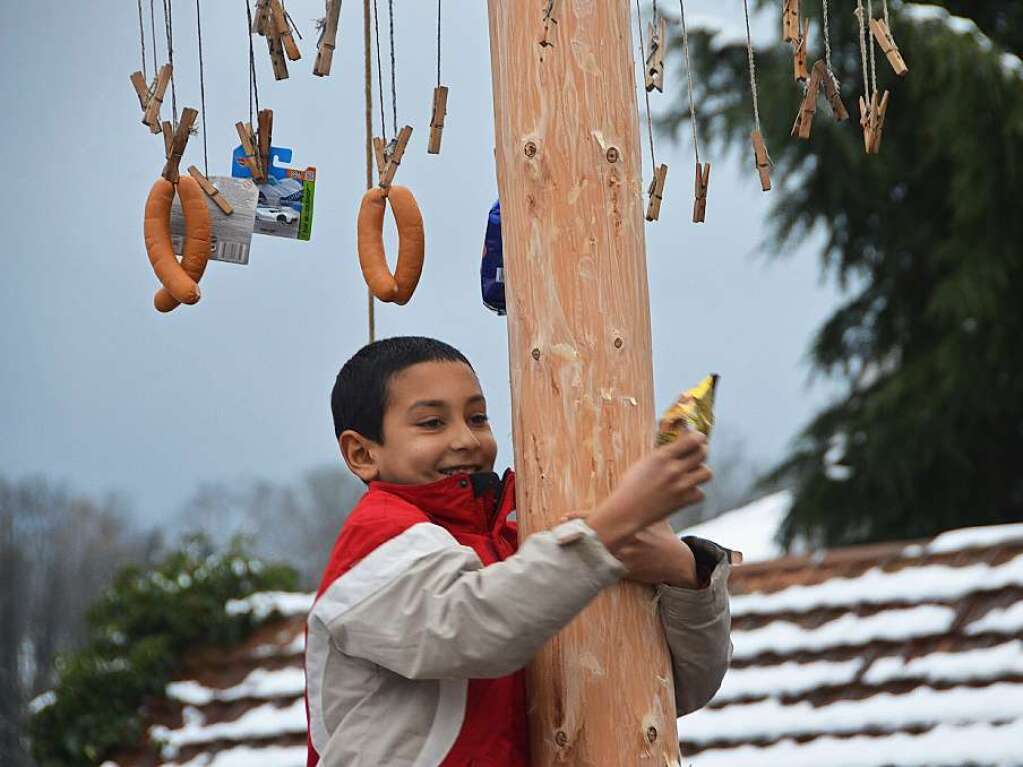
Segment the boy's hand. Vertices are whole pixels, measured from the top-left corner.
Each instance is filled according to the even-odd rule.
[[[628,579],[649,584],[663,584],[691,589],[700,588],[694,555],[688,545],[681,541],[671,528],[667,521],[661,521],[641,530],[618,547],[614,554],[628,569]],[[586,514],[575,512],[562,517],[561,522],[576,518],[586,519]]]
[[[629,467],[611,494],[589,516],[587,521],[611,552],[617,556],[617,549],[641,530],[664,519],[675,510],[701,501],[704,496],[699,486],[713,478],[710,469],[704,464],[707,454],[706,437],[698,432],[690,432],[682,435],[673,442],[656,448]]]

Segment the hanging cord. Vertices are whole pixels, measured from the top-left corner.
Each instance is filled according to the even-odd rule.
[[[246,0],[247,22],[247,36],[249,47],[249,125],[253,124],[253,99],[255,103],[255,112],[259,112],[258,86],[256,75],[255,59],[252,38],[252,17],[250,0]]]
[[[157,43],[155,21],[155,13],[154,0],[150,0],[150,15],[151,29],[152,57],[154,76],[155,78],[157,74]]]
[[[207,177],[209,176],[208,163],[207,131],[206,123],[204,69],[202,37],[201,26],[201,19],[200,0],[196,0],[196,8],[198,39],[198,52],[200,83],[202,122],[203,154],[204,154],[204,172]]]
[[[754,54],[750,26],[748,6],[748,0],[743,0],[747,37],[748,63],[756,131],[763,137],[760,120],[758,104],[758,98],[755,73],[755,67]]]
[[[390,40],[391,79],[392,101],[392,110],[393,128],[394,136],[397,137],[398,132],[397,111],[396,78],[395,44],[394,27],[394,19],[393,0],[388,0],[389,12]]]
[[[832,66],[830,41],[829,32],[830,23],[828,5],[828,0],[823,0],[823,28],[825,48],[825,63],[827,72],[833,82],[836,89],[839,89],[839,81],[835,74]]]
[[[695,152],[695,158],[698,165],[700,162],[699,145],[697,136],[695,102],[694,104],[692,71],[690,62],[689,41],[685,19],[684,0],[680,0],[680,12],[681,26],[683,38],[683,47],[687,71],[688,91],[688,95],[690,110],[693,143]]]
[[[291,31],[293,31],[300,41],[303,39],[297,25],[293,20],[287,10],[283,5],[283,0],[282,1],[282,6],[287,24]]]
[[[861,58],[861,65],[864,83],[864,100],[868,105],[872,98],[868,76],[867,54],[864,11],[862,3],[862,0],[857,0],[857,7],[854,13],[858,17],[859,25],[859,38]]]
[[[891,30],[891,25],[889,16],[889,12],[887,0],[883,0],[883,14],[886,26]]]
[[[140,39],[143,77],[148,84],[149,80],[147,70],[143,16],[142,4],[142,0],[138,0],[138,9],[140,33]]]
[[[377,78],[379,90],[379,94],[381,118],[381,136],[384,142],[387,143],[386,130],[386,121],[384,109],[383,86],[382,63],[378,17],[378,9],[377,0],[373,0],[373,11],[374,33],[376,51],[377,71]]]
[[[437,7],[437,86],[440,87],[441,83],[441,0],[438,0]]]
[[[363,0],[364,20],[363,26],[364,48],[364,91],[365,113],[366,157],[366,186],[367,190],[372,188],[374,184],[374,154],[372,144],[373,133],[372,128],[373,117],[372,92],[372,46],[370,20],[370,0]],[[373,293],[367,290],[368,304],[367,308],[368,332],[369,344],[375,340],[375,307]]]
[[[653,171],[656,175],[657,167],[654,151],[654,145],[650,101],[649,92],[644,88],[648,129],[648,134]],[[640,4],[640,0],[636,0],[637,16],[637,20],[639,32],[640,56],[640,61],[645,63],[646,49],[643,31],[643,24]]]
[[[875,42],[872,33],[869,37],[870,62],[871,90],[872,94],[877,92],[875,53]],[[869,20],[873,19],[872,0],[867,0],[867,24],[869,24]]]
[[[163,0],[165,27],[167,43],[167,54],[168,62],[171,66],[171,79],[170,79],[172,99],[172,110],[173,124],[176,131],[178,122],[173,55],[173,49],[172,0]]]

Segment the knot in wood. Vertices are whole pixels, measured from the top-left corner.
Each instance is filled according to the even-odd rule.
[[[622,348],[623,344],[624,343],[622,338],[617,336],[614,342],[614,346],[619,349]]]
[[[531,354],[534,360],[539,360],[541,355],[539,348],[533,348]]]
[[[606,154],[606,158],[609,163],[616,163],[620,158],[620,152],[617,148],[612,146],[607,149]]]
[[[565,747],[568,742],[568,737],[566,733],[562,730],[558,730],[555,735],[555,740],[556,744],[560,747]]]
[[[525,155],[530,158],[534,157],[537,153],[537,145],[532,141],[527,141],[524,148]]]
[[[646,734],[647,740],[651,743],[656,741],[658,735],[657,730],[653,725],[647,728]]]

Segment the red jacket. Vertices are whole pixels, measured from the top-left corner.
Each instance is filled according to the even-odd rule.
[[[624,567],[608,553],[594,533],[579,519],[530,537],[519,551],[516,522],[508,518],[515,505],[514,476],[509,469],[501,479],[494,473],[459,475],[421,486],[374,482],[347,519],[334,546],[309,617],[306,654],[309,767],[322,762],[325,767],[529,767],[524,667],[543,643],[580,611],[595,595],[624,576]],[[688,695],[700,706],[716,691],[730,655],[726,600],[724,634],[706,637],[720,657]],[[710,594],[707,609],[719,615],[722,601]],[[703,627],[714,623],[703,613],[693,616]],[[676,665],[676,676],[690,672]]]

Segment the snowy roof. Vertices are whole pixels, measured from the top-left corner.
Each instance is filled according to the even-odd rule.
[[[859,546],[801,556],[781,556],[772,538],[791,498],[778,493],[686,531],[743,551],[747,564],[733,568],[731,580],[734,656],[720,691],[706,708],[678,720],[685,766],[880,767],[884,765],[1023,764],[1023,524],[951,530],[931,540]],[[304,767],[306,747],[302,657],[308,595],[269,594],[252,597],[231,607],[274,616],[242,646],[227,650],[202,649],[194,653],[183,676],[168,686],[166,698],[146,705],[149,741],[164,743],[160,757],[142,747],[118,754],[110,764],[122,767]]]

